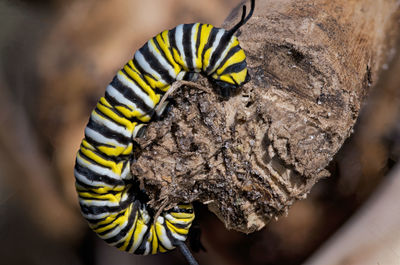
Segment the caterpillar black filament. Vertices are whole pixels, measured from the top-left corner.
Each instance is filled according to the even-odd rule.
[[[133,152],[133,139],[140,136],[147,123],[151,121],[162,95],[166,93],[174,81],[181,80],[192,80],[197,73],[205,75],[213,82],[224,89],[234,89],[249,81],[245,54],[239,45],[237,37],[233,35],[252,16],[255,0],[251,0],[251,12],[246,16],[246,7],[244,6],[241,21],[230,30],[221,29],[208,24],[199,23],[179,25],[175,28],[164,31],[151,39],[136,52],[133,58],[120,70],[106,89],[105,96],[100,99],[91,115],[85,131],[85,135],[77,155],[75,169],[76,187],[83,216],[88,220],[90,228],[109,244],[125,251],[137,254],[152,254],[169,251],[185,241],[194,216],[192,204],[182,203],[169,210],[163,211],[156,218],[155,211],[148,206],[146,196],[140,189],[130,170]]]

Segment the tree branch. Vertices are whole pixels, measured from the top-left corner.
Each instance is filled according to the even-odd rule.
[[[398,31],[398,3],[394,0],[330,1],[326,0],[290,1],[258,0],[254,16],[240,31],[241,45],[246,52],[252,81],[243,87],[239,93],[228,100],[222,100],[204,78],[199,82],[210,89],[208,93],[187,87],[179,90],[174,97],[176,104],[166,119],[150,125],[145,139],[138,140],[142,150],[132,170],[139,178],[149,194],[155,207],[166,201],[172,205],[177,202],[198,200],[204,203],[230,228],[248,233],[262,228],[270,219],[282,215],[297,200],[304,198],[317,181],[329,175],[325,168],[350,134],[369,89],[377,78],[381,65],[385,62],[388,48],[392,46]],[[238,20],[239,6],[227,20],[224,27],[229,28]]]

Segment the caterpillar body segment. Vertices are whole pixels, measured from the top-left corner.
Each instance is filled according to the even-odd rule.
[[[247,67],[246,56],[239,44],[237,37],[233,35],[252,15],[254,8],[254,0],[251,0],[251,12],[246,16],[246,9],[244,5],[241,21],[230,30],[215,27],[209,24],[196,23],[179,25],[172,29],[161,32],[143,45],[115,76],[92,112],[85,130],[85,136],[76,157],[75,171],[76,187],[82,214],[87,220],[91,229],[109,244],[127,252],[144,255],[165,252],[179,246],[183,252],[187,252],[184,243],[195,215],[192,204],[182,203],[168,210],[163,210],[159,216],[155,215],[156,210],[148,206],[147,196],[139,187],[136,177],[132,175],[130,169],[133,157],[134,146],[133,139],[140,137],[155,114],[160,115],[165,107],[161,99],[176,80],[192,80],[199,74],[206,76],[211,81],[225,90],[235,89],[246,83],[250,78]],[[193,258],[186,255],[190,264],[196,264]]]

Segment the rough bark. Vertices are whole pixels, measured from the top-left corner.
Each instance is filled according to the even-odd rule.
[[[351,265],[380,264],[398,264],[400,247],[400,211],[398,204],[400,197],[399,191],[400,185],[400,166],[398,163],[383,180],[369,199],[344,226],[308,259],[304,265],[328,264],[332,265],[341,264]],[[372,129],[368,130],[361,130],[361,142],[368,143],[370,151],[359,151],[366,156],[372,156],[371,152],[375,152],[375,159],[371,160],[370,165],[363,165],[369,182],[375,183],[374,174],[378,176],[376,164],[382,161],[387,154],[382,154],[382,139],[391,139],[391,146],[395,157],[398,157],[400,140],[400,92],[399,88],[400,78],[398,74],[400,70],[400,55],[398,51],[390,65],[389,71],[385,71],[380,77],[378,86],[381,90],[371,93],[374,97],[369,99],[367,107],[363,111],[359,127]],[[400,42],[396,46],[397,51],[400,47]],[[374,126],[370,126],[373,122]]]
[[[285,213],[294,202],[305,197],[316,182],[329,174],[325,168],[350,134],[364,99],[377,78],[381,66],[386,60],[388,49],[398,30],[398,2],[394,0],[362,0],[356,1],[332,0],[297,1],[257,0],[254,17],[241,29],[239,38],[246,53],[252,81],[244,86],[237,94],[226,100],[221,98],[216,90],[204,78],[199,81],[204,88],[199,90],[196,86],[185,86],[175,92],[173,108],[163,120],[150,124],[144,138],[138,140],[139,148],[137,160],[132,167],[148,194],[154,207],[170,206],[182,201],[188,202],[199,201],[206,204],[229,228],[248,233],[261,229],[269,220]],[[229,28],[239,18],[240,6],[232,14],[223,26]]]

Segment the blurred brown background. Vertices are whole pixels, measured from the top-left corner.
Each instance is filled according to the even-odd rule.
[[[76,152],[83,136],[83,130],[92,109],[115,73],[146,40],[163,30],[181,23],[204,22],[219,26],[240,0],[206,0],[200,1],[178,0],[103,0],[67,1],[61,0],[13,1],[0,1],[0,231],[0,264],[162,264],[186,264],[180,254],[175,251],[169,254],[143,257],[130,255],[108,246],[93,234],[80,214],[74,187],[73,166]],[[394,63],[398,59],[394,48],[391,57],[384,66],[378,86],[373,88],[352,136],[347,141],[330,165],[331,177],[317,184],[307,199],[295,204],[287,216],[273,222],[262,231],[249,235],[226,230],[221,222],[199,204],[197,212],[198,224],[202,231],[202,241],[207,251],[195,254],[201,264],[300,264],[351,216],[385,178],[398,159],[400,153],[399,88],[397,74],[400,70]]]

